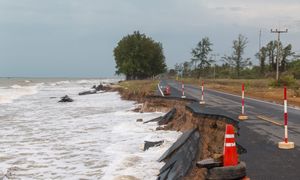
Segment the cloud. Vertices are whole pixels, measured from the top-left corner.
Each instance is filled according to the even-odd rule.
[[[229,7],[229,10],[234,11],[241,11],[245,8],[241,7],[235,6],[233,7]]]
[[[283,27],[289,28],[289,34],[282,39],[292,42],[296,47],[300,45],[296,40],[300,38],[299,33],[300,19],[300,3],[296,0],[268,0],[264,1],[258,0],[245,1],[237,0],[162,0],[143,1],[139,0],[26,0],[19,1],[6,0],[0,0],[0,39],[0,60],[11,67],[15,64],[35,64],[41,60],[59,62],[66,65],[78,66],[89,67],[84,63],[89,62],[91,70],[96,66],[101,66],[98,71],[107,72],[109,67],[112,75],[114,71],[114,61],[112,55],[112,51],[117,42],[125,35],[135,30],[139,30],[144,33],[163,43],[168,64],[171,66],[179,61],[190,59],[190,49],[204,36],[209,36],[213,41],[215,51],[220,54],[230,53],[232,40],[236,38],[240,32],[249,38],[249,43],[247,51],[251,57],[257,50],[257,39],[259,29],[263,29],[265,41],[275,38],[269,32],[270,28]],[[49,67],[54,67],[50,62]],[[25,62],[19,62],[21,58]]]

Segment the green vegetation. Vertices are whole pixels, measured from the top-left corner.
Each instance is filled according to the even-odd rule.
[[[205,67],[209,67],[213,61],[210,57],[209,59],[209,54],[212,50],[211,45],[212,47],[212,44],[207,36],[198,43],[196,48],[193,49],[191,53],[192,55],[191,64],[194,64],[194,71],[195,75],[199,78],[201,74],[201,71],[203,71]]]
[[[241,70],[250,65],[250,58],[243,58],[244,51],[246,47],[247,42],[248,44],[247,38],[240,34],[237,40],[235,40],[234,39],[232,49],[233,47],[233,52],[231,56],[224,56],[223,58],[224,60],[229,66],[234,67],[237,74],[236,74],[239,79]]]
[[[119,41],[117,46],[114,50],[114,55],[116,63],[116,67],[117,69],[116,74],[124,74],[127,80],[142,79],[149,78],[164,72],[166,68],[165,59],[163,52],[163,48],[161,43],[156,42],[149,37],[136,31],[133,34],[123,37],[123,39]]]
[[[150,95],[154,95],[155,91],[156,91],[157,85],[160,82],[157,80],[133,80],[129,81],[123,81],[118,84],[121,86],[121,92],[124,98],[127,99],[137,99]]]
[[[184,78],[193,78],[200,79],[198,78],[213,79],[268,79],[267,86],[276,87],[286,85],[295,89],[299,87],[297,79],[300,79],[300,55],[296,56],[295,52],[293,52],[291,44],[284,45],[280,42],[274,41],[270,41],[263,46],[255,56],[258,60],[258,65],[253,65],[252,60],[246,57],[243,57],[247,46],[248,40],[244,35],[239,35],[237,39],[233,41],[232,54],[228,55],[220,56],[218,61],[216,57],[218,54],[213,51],[211,42],[208,37],[203,38],[191,52],[191,60],[176,64],[174,68],[170,70],[171,74],[169,75],[177,75]],[[277,58],[278,60],[280,77],[278,81],[274,80],[276,75]]]

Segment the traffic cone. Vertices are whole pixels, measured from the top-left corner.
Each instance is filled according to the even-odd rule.
[[[235,137],[234,128],[232,125],[228,124],[226,124],[225,138],[224,141],[223,158],[223,166],[234,166],[238,165],[238,157],[236,145],[235,141]]]
[[[166,91],[166,95],[170,95],[171,94],[170,90],[170,86],[168,85],[167,84]]]

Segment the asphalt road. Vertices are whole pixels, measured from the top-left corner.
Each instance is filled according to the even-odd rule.
[[[249,116],[248,120],[240,122],[240,135],[237,139],[237,142],[247,149],[247,153],[241,155],[241,160],[246,162],[248,176],[252,179],[300,179],[300,171],[298,171],[300,164],[300,109],[288,107],[288,113],[289,119],[288,123],[289,131],[289,141],[295,142],[295,149],[291,150],[282,150],[278,148],[278,142],[283,141],[284,133],[283,123],[283,106],[278,104],[273,103],[250,98],[247,98],[247,92],[245,92],[245,114]],[[206,106],[212,107],[215,111],[230,117],[237,120],[238,115],[241,113],[241,97],[234,95],[213,90],[205,89],[204,92],[204,99],[206,103]],[[201,96],[201,91],[200,86],[197,86],[185,84],[185,95],[189,98],[193,98],[199,100]],[[161,81],[161,85],[171,85],[171,96],[177,97],[181,97],[181,83],[171,80],[165,80]]]

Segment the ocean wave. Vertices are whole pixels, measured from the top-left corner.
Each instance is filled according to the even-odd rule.
[[[71,82],[67,80],[65,81],[59,81],[55,83],[58,85],[65,84],[69,84]]]
[[[38,87],[43,84],[41,83],[34,86],[21,86],[17,84],[10,86],[10,88],[6,88],[4,87],[0,88],[0,104],[8,103],[12,103],[14,100],[18,99],[23,96],[36,94],[38,91]]]

